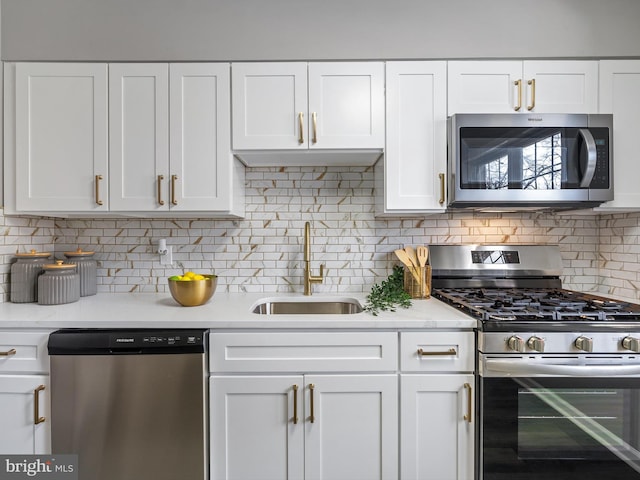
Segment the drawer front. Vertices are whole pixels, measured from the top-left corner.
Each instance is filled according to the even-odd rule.
[[[0,373],[22,372],[35,373],[49,373],[49,364],[47,350],[48,337],[50,332],[26,332],[0,331]]]
[[[357,372],[380,372],[397,370],[397,333],[391,332],[297,333],[210,333],[210,371],[215,372]]]
[[[475,363],[475,336],[473,332],[400,332],[400,366],[402,371],[415,372],[473,372]]]

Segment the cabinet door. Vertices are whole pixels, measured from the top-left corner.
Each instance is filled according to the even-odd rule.
[[[305,404],[308,408],[305,417],[305,480],[384,479],[398,479],[398,422],[398,412],[397,375],[352,375],[320,376],[305,376]]]
[[[512,113],[523,110],[524,95],[519,94],[525,87],[522,83],[522,62],[518,61],[450,61],[448,65],[448,115],[459,113]],[[519,85],[515,84],[519,80],[521,81]]]
[[[46,454],[51,452],[50,441],[49,394],[49,377],[42,375],[0,375],[0,422],[2,433],[0,437],[0,453],[5,454]],[[38,402],[38,415],[45,420],[37,424],[35,422],[35,402]]]
[[[110,211],[150,211],[168,209],[166,182],[169,174],[169,155],[168,132],[169,107],[168,100],[168,64],[138,64],[109,64],[109,164],[111,173],[109,186],[110,196]]]
[[[302,376],[249,376],[219,377],[215,376],[210,378],[210,430],[211,436],[210,455],[212,480],[233,479],[261,479],[265,480],[282,479],[302,480],[304,475],[304,417],[302,397]],[[298,387],[296,402],[294,385]]]
[[[339,63],[309,63],[309,123],[310,148],[326,149],[371,148],[384,148],[385,133],[384,126],[384,62],[343,62]]]
[[[444,176],[446,172],[447,147],[446,142],[446,62],[388,62],[386,66],[387,95],[386,99],[387,133],[386,148],[384,160],[385,183],[385,212],[399,212],[438,211],[443,210],[446,206],[444,187]]]
[[[598,61],[524,61],[523,81],[526,85],[526,100],[523,94],[523,112],[531,111],[538,113],[598,113]]]
[[[402,480],[465,480],[474,478],[474,434],[475,420],[473,395],[474,375],[451,375],[401,375],[401,466],[400,471]]]
[[[303,62],[289,62],[275,63],[232,63],[232,100],[233,116],[232,131],[233,139],[232,144],[234,150],[271,149],[308,149],[307,82],[307,64]]]
[[[231,208],[232,196],[232,158],[230,142],[230,79],[229,64],[171,64],[170,93],[171,109],[170,138],[171,149],[170,162],[170,193],[172,210],[207,211],[227,211]]]
[[[637,176],[629,173],[635,172],[640,161],[640,151],[637,147],[637,136],[640,129],[640,118],[637,114],[640,110],[640,60],[602,60],[600,64],[600,113],[613,113],[613,138],[614,160],[613,166],[614,200],[603,204],[598,210],[614,210],[618,208],[635,210],[640,209],[640,191],[637,185]]]
[[[43,63],[17,63],[16,67],[15,90],[16,212],[39,211],[104,211],[108,209],[107,118],[107,64]]]

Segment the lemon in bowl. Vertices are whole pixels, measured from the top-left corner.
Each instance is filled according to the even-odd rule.
[[[212,274],[200,274],[189,271],[182,275],[171,276],[168,279],[169,290],[173,298],[182,306],[198,306],[207,303],[214,294],[217,284],[217,276]]]

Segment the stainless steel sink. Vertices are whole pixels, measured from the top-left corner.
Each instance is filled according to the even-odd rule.
[[[271,299],[264,300],[257,304],[252,311],[253,313],[270,315],[293,314],[305,315],[310,314],[354,314],[362,312],[362,307],[357,300],[346,298],[347,299],[317,300],[313,299],[305,300]]]

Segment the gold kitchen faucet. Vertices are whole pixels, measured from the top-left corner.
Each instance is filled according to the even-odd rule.
[[[323,281],[324,265],[320,264],[320,272],[319,276],[313,276],[311,273],[310,260],[311,256],[310,247],[310,223],[306,221],[305,226],[304,251],[305,272],[304,277],[304,295],[312,295],[311,286],[312,283],[322,283]]]

